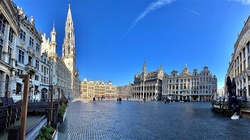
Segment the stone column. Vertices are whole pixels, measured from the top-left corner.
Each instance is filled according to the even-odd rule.
[[[3,48],[4,46],[3,50],[4,54],[3,52],[3,60],[7,63],[9,63],[8,59],[9,60],[8,52],[8,48],[9,44],[8,46],[9,39],[8,41],[10,27],[9,24],[5,24],[7,25],[5,29],[5,39],[4,40],[5,42]]]
[[[0,97],[4,97],[5,85],[5,83],[6,73],[0,73]]]
[[[15,96],[15,93],[13,93],[13,90],[16,90],[16,80],[15,76],[13,76],[13,73],[15,72],[11,72],[12,74],[10,75],[9,86],[10,87],[9,90],[9,95],[7,96],[11,97]]]
[[[143,95],[142,93],[143,98],[142,96],[143,100],[145,98],[144,91],[145,91],[144,87],[145,89],[144,84],[144,80],[142,86],[143,86],[142,88],[143,92],[142,90]]]

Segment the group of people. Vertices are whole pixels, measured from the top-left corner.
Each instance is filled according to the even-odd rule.
[[[170,102],[170,100],[169,99],[165,99],[165,104]]]

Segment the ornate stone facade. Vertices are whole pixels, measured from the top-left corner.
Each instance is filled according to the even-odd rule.
[[[56,93],[61,92],[63,92],[64,96],[68,98],[70,98],[70,95],[72,95],[71,80],[71,73],[67,67],[66,66],[63,60],[57,55],[56,51],[57,45],[56,38],[56,34],[55,27],[53,27],[53,28],[50,35],[51,35],[51,42],[49,38],[47,40],[46,38],[46,34],[43,34],[42,37],[43,41],[42,46],[42,52],[48,54],[49,58],[53,59],[54,65],[52,65],[52,69],[51,74],[52,72],[51,83],[49,84],[53,85],[56,92]]]
[[[201,72],[199,74],[197,69],[194,69],[192,74],[188,69],[186,65],[181,74],[178,74],[178,71],[174,70],[172,71],[170,75],[169,75],[165,73],[164,76],[162,84],[162,99],[167,99],[179,101],[207,101],[211,100],[214,95],[216,94],[217,88],[217,80],[216,76],[211,74],[208,68],[208,67],[205,66]]]
[[[3,97],[12,97],[14,93],[15,95],[16,89],[15,90],[16,84],[15,77],[16,67],[15,69],[16,55],[15,53],[16,49],[16,39],[18,36],[19,30],[20,30],[17,19],[18,13],[16,7],[11,1],[7,0],[1,0],[0,3],[0,96]]]
[[[20,29],[19,36],[16,41],[17,42],[16,57],[17,61],[16,64],[17,72],[16,76],[17,86],[21,86],[18,84],[23,84],[21,80],[24,80],[18,77],[22,74],[29,74],[30,76],[30,85],[29,100],[33,101],[36,100],[40,100],[41,98],[41,84],[43,83],[46,88],[44,89],[48,90],[48,85],[49,75],[47,71],[49,71],[49,68],[48,68],[50,64],[42,62],[41,59],[41,46],[42,40],[41,35],[37,30],[35,26],[34,16],[29,18],[28,17],[24,12],[22,8],[18,7],[17,6],[18,14],[18,20]],[[12,97],[16,100],[21,100],[21,98],[22,94],[17,93]],[[42,55],[46,60],[47,56],[46,55]],[[43,70],[45,70],[45,73],[42,71]],[[42,68],[43,65],[43,69]]]
[[[30,88],[29,99],[32,101],[39,100],[47,100],[49,96],[49,86],[53,85],[55,90],[55,94],[63,92],[65,97],[71,98],[78,97],[80,90],[80,80],[78,77],[78,72],[75,67],[75,63],[76,59],[75,54],[75,41],[73,23],[70,8],[68,10],[68,15],[66,23],[65,38],[64,40],[63,51],[66,46],[70,47],[67,55],[63,55],[61,59],[56,53],[57,42],[56,41],[56,32],[54,26],[51,32],[51,39],[46,40],[46,36],[37,31],[35,24],[35,19],[31,15],[30,19],[25,13],[22,8],[18,7],[10,0],[1,0],[0,3],[0,97],[12,97],[14,101],[22,99],[23,85],[23,79],[18,77],[22,74],[30,74]]]
[[[236,95],[238,96],[242,96],[242,100],[249,100],[250,98],[250,81],[249,83],[250,77],[250,18],[249,16],[246,22],[245,22],[240,34],[239,35],[235,44],[234,45],[234,51],[231,56],[231,60],[229,63],[229,68],[228,66],[226,77],[228,76],[230,76],[231,79],[235,78],[236,86]],[[226,78],[225,79],[225,89],[224,87],[225,93],[227,93],[226,86]]]
[[[106,85],[105,82],[94,81],[92,80],[87,81],[87,80],[85,77],[83,82],[81,82],[81,98],[85,98],[89,99],[94,97],[98,98],[115,99],[116,97],[116,86],[112,85],[112,83],[110,80]]]
[[[139,99],[155,100],[159,100],[161,99],[162,89],[163,71],[161,65],[160,67],[157,71],[149,72],[146,71],[146,62],[144,62],[144,63],[141,74],[136,74],[134,78],[134,84],[132,84],[132,98]]]

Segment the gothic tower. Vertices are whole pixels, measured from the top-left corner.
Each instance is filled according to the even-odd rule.
[[[70,70],[72,72],[76,71],[75,70],[75,60],[76,62],[75,55],[75,41],[74,28],[72,18],[70,6],[70,4],[68,8],[68,13],[66,22],[65,27],[65,33],[64,42],[62,48],[62,57],[66,65]]]
[[[74,83],[75,73],[76,67],[75,69],[76,62],[75,45],[75,40],[74,29],[72,17],[71,13],[70,4],[69,4],[68,8],[67,21],[66,19],[65,29],[65,33],[64,42],[62,46],[62,58],[65,64],[70,71],[71,73],[71,79],[72,83],[71,87],[73,91],[73,97],[74,95]]]

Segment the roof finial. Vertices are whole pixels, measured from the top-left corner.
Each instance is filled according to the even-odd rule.
[[[68,8],[70,8],[70,4],[68,4]]]
[[[53,26],[52,31],[55,32],[55,21],[53,21]]]

